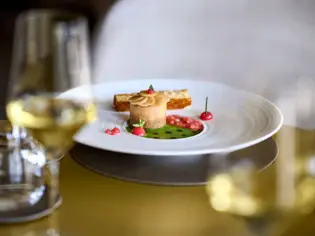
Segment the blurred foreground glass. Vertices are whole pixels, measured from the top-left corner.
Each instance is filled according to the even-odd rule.
[[[315,158],[296,158],[293,156],[282,156],[280,155],[275,163],[263,171],[259,171],[251,159],[237,160],[223,156],[219,158],[214,158],[210,160],[213,169],[207,185],[207,191],[209,195],[210,204],[216,211],[228,214],[244,222],[250,235],[270,236],[268,235],[281,235],[287,228],[291,224],[304,215],[313,212],[315,201]]]
[[[53,213],[48,220],[47,230],[43,230],[35,233],[30,231],[30,228],[15,227],[11,235],[24,235],[25,231],[30,233],[30,235],[36,235],[59,236],[59,216],[53,211],[61,205],[62,200],[59,189],[59,178],[60,162],[63,156],[47,161],[44,147],[35,140],[30,137],[19,137],[17,140],[8,129],[7,133],[3,132],[0,133],[0,219],[9,218],[4,221],[9,222],[25,217],[26,212],[30,212],[30,217],[34,216],[42,213],[47,214]],[[36,209],[39,211],[36,214]],[[0,129],[2,131],[3,126]]]
[[[7,115],[13,126],[13,136],[17,138],[30,135],[44,145],[48,160],[59,158],[73,146],[73,137],[85,123],[96,118],[96,111],[90,91],[90,71],[88,29],[87,20],[82,16],[68,12],[48,10],[32,10],[19,16],[16,23],[14,48],[9,91],[9,98],[6,109]],[[86,86],[85,93],[75,97],[68,97],[64,92],[80,86]]]
[[[14,140],[0,133],[0,212],[14,211],[35,205],[43,196],[46,188],[45,173],[45,154],[43,148],[35,141],[30,140],[32,139],[21,138],[19,148],[16,148]]]

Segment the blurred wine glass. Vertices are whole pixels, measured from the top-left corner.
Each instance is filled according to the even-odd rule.
[[[249,158],[238,160],[222,155],[221,157],[210,159],[211,172],[207,186],[207,190],[211,206],[217,211],[231,216],[242,221],[245,225],[250,235],[268,236],[273,235],[277,236],[282,235],[287,228],[298,220],[304,215],[311,213],[314,208],[315,198],[315,157],[303,157],[280,155],[275,163],[270,166],[263,171],[259,171],[253,160]]]
[[[49,10],[33,10],[22,14],[17,18],[14,40],[14,48],[9,91],[9,96],[6,108],[8,118],[12,124],[14,137],[30,136],[39,141],[45,148],[48,159],[58,158],[70,149],[73,145],[73,137],[85,123],[96,119],[96,111],[90,89],[90,73],[88,27],[86,17],[69,12]],[[76,97],[63,97],[63,93],[76,87],[82,87],[84,92]]]
[[[43,196],[46,188],[44,178],[44,167],[46,162],[44,149],[36,141],[28,138],[20,138],[20,144],[18,150],[15,146],[13,138],[2,133],[0,136],[0,218],[5,217],[8,212],[16,212],[22,209],[30,207],[38,203]]]

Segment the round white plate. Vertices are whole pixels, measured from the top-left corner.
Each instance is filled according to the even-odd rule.
[[[283,117],[279,109],[273,104],[267,100],[259,96],[243,91],[234,89],[225,85],[203,81],[168,79],[153,79],[149,80],[140,80],[113,82],[100,84],[93,87],[93,93],[98,101],[102,101],[100,112],[100,120],[84,127],[75,137],[75,141],[92,147],[118,152],[125,153],[152,155],[191,155],[224,152],[229,152],[248,147],[258,143],[270,137],[278,131],[282,125],[283,121]],[[192,99],[192,106],[182,110],[172,110],[167,112],[170,114],[176,114],[193,117],[198,119],[199,114],[204,111],[205,97],[209,96],[208,108],[212,113],[214,117],[211,121],[203,122],[205,129],[201,134],[190,138],[170,140],[164,140],[150,139],[136,136],[129,133],[124,129],[124,124],[128,117],[128,113],[121,113],[114,111],[112,107],[113,95],[119,93],[126,93],[137,92],[147,88],[151,83],[156,90],[188,89]],[[85,93],[85,88],[81,87],[68,91],[63,96],[83,97]],[[104,133],[105,128],[119,127],[121,131],[119,135],[111,136]]]

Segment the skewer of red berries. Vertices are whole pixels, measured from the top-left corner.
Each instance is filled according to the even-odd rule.
[[[135,124],[133,125],[134,127],[131,132],[133,134],[137,136],[144,136],[145,134],[145,129],[143,128],[145,123],[145,121],[141,120],[140,119],[139,124]]]
[[[205,111],[201,113],[200,118],[202,120],[211,120],[213,117],[212,113],[208,111],[208,97],[206,97],[205,107]]]

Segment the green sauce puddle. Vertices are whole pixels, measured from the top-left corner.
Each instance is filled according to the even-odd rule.
[[[146,131],[146,135],[143,137],[145,138],[160,139],[179,139],[191,137],[196,135],[200,133],[202,131],[195,131],[185,128],[181,128],[174,126],[168,125],[163,126],[165,127],[154,129],[145,129]],[[130,134],[133,128],[128,126],[126,129]]]

